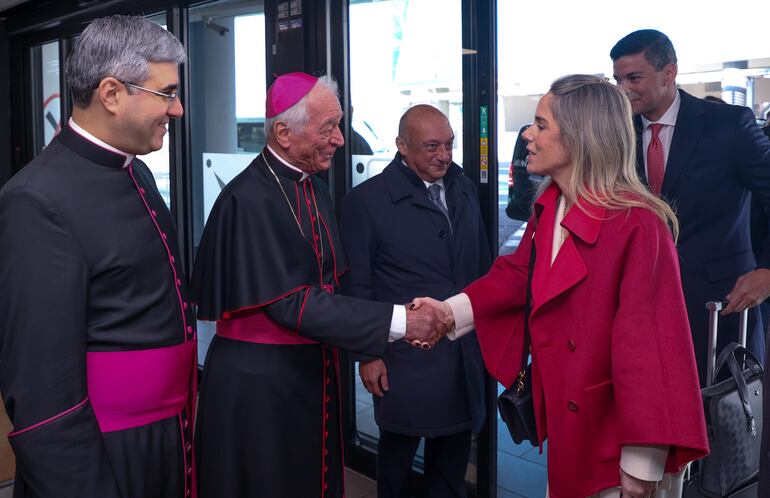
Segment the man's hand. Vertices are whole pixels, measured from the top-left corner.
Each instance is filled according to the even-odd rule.
[[[738,312],[755,307],[762,303],[770,294],[770,269],[760,268],[747,273],[738,278],[734,287],[726,297],[728,303],[726,307],[721,311],[721,315],[726,315],[734,312]]]
[[[640,480],[628,474],[621,469],[620,471],[621,475],[621,498],[653,498],[658,486],[658,482]]]
[[[382,397],[389,389],[386,365],[382,359],[378,359],[368,362],[361,362],[359,365],[359,374],[366,390],[375,396]]]
[[[442,306],[437,306],[433,303],[444,304],[428,298],[419,298],[417,301],[407,305],[407,328],[405,338],[408,342],[414,346],[428,349],[450,331],[454,325],[454,320],[450,310],[449,314]]]

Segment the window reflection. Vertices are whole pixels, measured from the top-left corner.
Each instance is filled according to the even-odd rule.
[[[60,111],[61,107],[60,94],[60,76],[59,41],[54,41],[39,46],[33,47],[32,52],[34,72],[35,92],[35,102],[33,120],[35,124],[35,148],[36,154],[43,150],[60,131],[61,127]]]
[[[193,183],[193,233],[196,250],[211,208],[222,189],[255,158],[264,146],[264,109],[266,73],[265,68],[265,19],[263,6],[239,1],[223,0],[189,9],[189,46],[190,102],[188,111],[191,140],[191,167]],[[215,331],[215,324],[201,320],[198,324],[199,340],[199,360],[202,364]]]
[[[352,104],[351,133],[353,160],[352,182],[353,186],[382,171],[393,158],[396,151],[395,142],[400,116],[414,104],[425,103],[435,106],[448,117],[455,134],[453,157],[455,162],[462,164],[462,66],[461,43],[461,0],[391,0],[387,1],[351,1],[349,11],[351,100]]]

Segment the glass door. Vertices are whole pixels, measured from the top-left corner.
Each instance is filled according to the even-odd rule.
[[[35,155],[42,151],[61,130],[61,104],[59,42],[58,40],[31,47],[32,65],[33,105],[32,114],[34,149]]]
[[[220,191],[258,155],[265,143],[264,132],[265,73],[265,24],[264,5],[260,2],[248,2],[237,0],[221,0],[190,8],[188,12],[190,95],[188,113],[190,128],[192,187],[192,223],[193,241],[196,252],[209,213]],[[208,347],[215,332],[214,322],[198,321],[199,362],[203,364]]]
[[[447,116],[455,136],[452,153],[454,162],[463,165],[462,0],[350,0],[349,5],[349,37],[350,111],[349,122],[351,127],[349,149],[352,156],[350,178],[351,188],[380,173],[393,159],[397,151],[395,141],[398,134],[399,120],[405,111],[416,104],[431,104]],[[372,395],[366,391],[358,374],[358,361],[348,365],[355,384],[353,392],[355,411],[353,446],[347,457],[348,465],[373,477],[372,464],[379,437],[379,429],[375,421]],[[474,489],[476,482],[474,442],[466,479],[468,486]],[[413,469],[416,477],[423,472],[424,439],[418,448]],[[368,465],[361,464],[367,459]]]

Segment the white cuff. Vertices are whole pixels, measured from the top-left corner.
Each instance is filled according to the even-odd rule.
[[[389,335],[388,342],[396,341],[402,339],[406,334],[406,309],[404,305],[394,305]]]
[[[455,322],[455,328],[445,335],[451,340],[455,340],[474,330],[474,323],[472,306],[468,296],[464,293],[460,293],[443,301],[451,307]]]
[[[660,481],[663,477],[665,466],[669,451],[669,446],[629,446],[622,446],[620,466],[623,471],[636,478],[646,481],[656,482]]]

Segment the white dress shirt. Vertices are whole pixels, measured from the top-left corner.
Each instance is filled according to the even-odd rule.
[[[672,142],[676,121],[680,107],[681,99],[678,90],[674,100],[668,110],[655,122],[649,120],[642,115],[641,117],[643,126],[643,152],[645,168],[645,173],[648,174],[647,169],[647,150],[652,137],[652,131],[649,126],[650,124],[657,123],[664,125],[661,129],[658,136],[663,146],[664,156],[664,172],[666,166]]]

